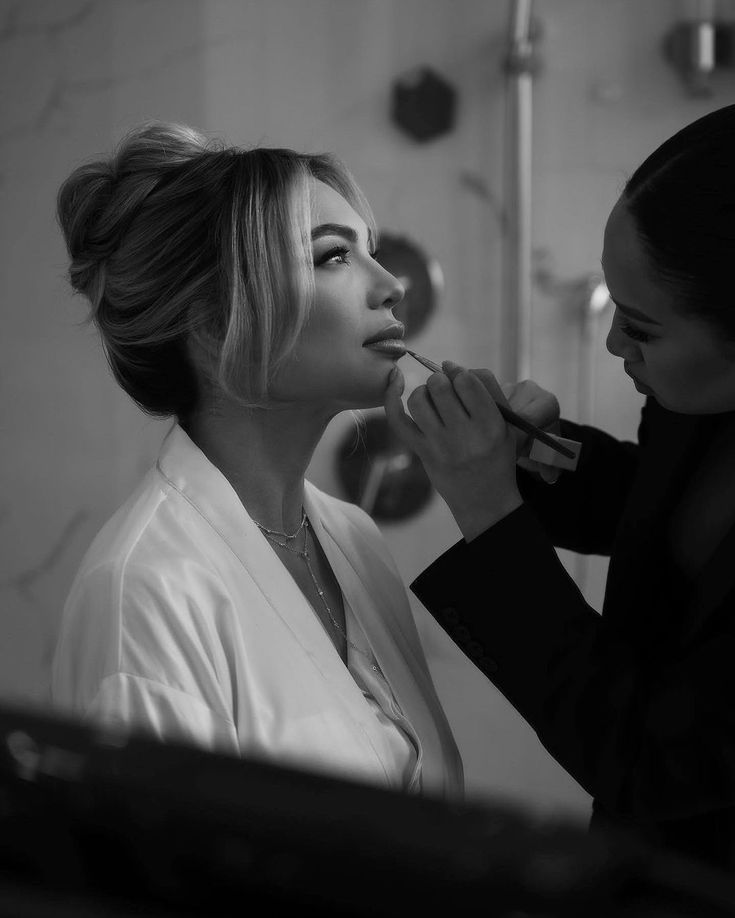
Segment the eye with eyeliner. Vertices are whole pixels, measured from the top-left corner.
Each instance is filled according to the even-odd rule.
[[[319,267],[328,264],[334,259],[339,258],[340,260],[338,263],[349,265],[350,263],[351,250],[343,245],[331,247],[315,260],[315,266]],[[372,259],[376,260],[376,251],[370,251],[369,254]]]
[[[345,246],[342,245],[336,246],[330,248],[315,260],[315,266],[322,266],[332,261],[332,259],[339,258],[343,264],[349,264],[350,250]]]
[[[619,327],[622,332],[627,336],[632,339],[642,343],[648,342],[653,338],[648,334],[627,323],[621,323]]]

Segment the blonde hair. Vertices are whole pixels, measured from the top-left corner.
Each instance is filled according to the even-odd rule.
[[[69,276],[73,288],[87,297],[112,371],[123,389],[149,414],[185,419],[201,402],[203,383],[247,405],[267,405],[269,383],[292,350],[307,319],[313,298],[314,281],[310,229],[311,200],[315,181],[321,181],[338,191],[359,213],[375,237],[375,224],[369,205],[346,167],[332,154],[305,154],[286,149],[228,147],[183,124],[148,122],[129,132],[112,156],[77,167],[58,192],[57,213],[71,260]],[[203,377],[193,353],[203,354],[210,369]]]

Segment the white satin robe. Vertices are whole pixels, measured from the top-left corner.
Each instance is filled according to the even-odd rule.
[[[221,752],[258,757],[393,788],[399,787],[457,799],[463,792],[462,760],[432,682],[404,586],[375,523],[360,508],[327,495],[307,482],[304,508],[343,592],[349,634],[370,648],[389,686],[366,695],[342,660],[306,598],[241,504],[230,484],[177,424],[166,437],[158,461],[135,492],[102,529],[86,553],[66,603],[53,666],[52,700],[63,712],[113,725],[146,730],[160,738],[194,743]],[[402,763],[412,774],[399,776],[401,740],[411,740],[412,755]],[[405,716],[405,734],[396,733],[397,712]]]

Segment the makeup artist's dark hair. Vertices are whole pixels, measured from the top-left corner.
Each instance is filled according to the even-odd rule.
[[[307,319],[313,296],[313,266],[310,233],[311,197],[316,179],[326,183],[346,198],[375,234],[375,224],[368,204],[345,166],[332,154],[305,154],[285,149],[228,147],[183,124],[148,122],[130,131],[110,157],[79,166],[59,188],[56,212],[69,250],[71,286],[91,300],[91,317],[100,331],[109,364],[119,384],[148,414],[186,419],[205,396],[222,391],[245,405],[268,405],[268,383],[291,351]]]
[[[657,276],[671,289],[675,308],[709,322],[720,337],[735,342],[735,108],[734,104],[704,115],[669,138],[644,161],[628,180],[623,192],[623,200],[633,220]]]

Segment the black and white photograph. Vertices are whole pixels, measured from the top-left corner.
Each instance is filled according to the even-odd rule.
[[[735,918],[735,0],[0,0],[0,918],[169,918],[286,915],[357,918]]]

